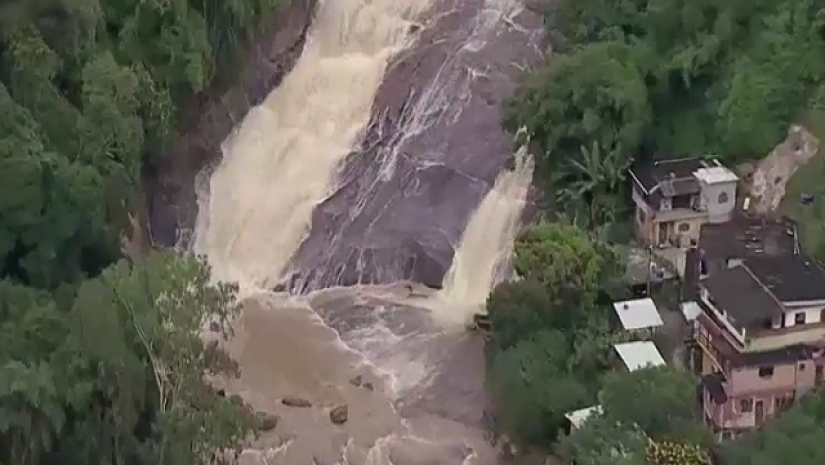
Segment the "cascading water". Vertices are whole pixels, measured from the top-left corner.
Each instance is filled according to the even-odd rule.
[[[508,263],[513,239],[516,234],[524,201],[527,195],[533,171],[533,161],[526,152],[526,148],[522,147],[515,155],[515,168],[511,171],[506,171],[500,174],[493,188],[486,196],[466,227],[460,243],[456,250],[452,265],[444,279],[443,289],[440,293],[441,308],[448,309],[446,314],[438,314],[444,318],[465,322],[476,313],[483,313],[483,306],[496,281],[501,279],[500,271]]]
[[[464,330],[465,323],[481,308],[511,248],[532,176],[532,162],[523,149],[515,155],[515,169],[502,171],[477,206],[466,206],[470,217],[440,292],[413,283],[329,288],[300,296],[270,292],[312,226],[313,208],[331,194],[343,158],[355,148],[369,120],[375,94],[391,58],[413,43],[413,23],[442,14],[427,9],[453,0],[322,0],[302,55],[294,69],[260,106],[252,110],[224,145],[224,157],[199,194],[199,209],[194,248],[208,257],[217,279],[240,282],[244,309],[229,348],[242,367],[241,379],[227,381],[226,391],[240,395],[255,408],[281,417],[275,430],[265,433],[245,456],[246,463],[296,465],[328,463],[383,465],[435,465],[495,463],[495,456],[477,424],[484,405],[482,340]],[[348,422],[334,425],[325,410],[347,404]],[[480,9],[473,28],[496,32],[488,10]],[[280,400],[291,395],[311,401],[312,408],[287,407]],[[510,11],[514,1],[485,0],[485,9],[500,3]],[[466,47],[481,48],[478,35]]]
[[[206,253],[217,277],[257,288],[272,287],[306,233],[313,207],[329,193],[330,181],[339,163],[351,150],[369,120],[373,99],[389,60],[410,42],[411,21],[428,7],[428,0],[323,0],[320,5],[301,56],[293,69],[261,105],[251,110],[233,136],[225,143],[223,160],[211,177],[207,222],[208,226],[196,232],[195,249]]]

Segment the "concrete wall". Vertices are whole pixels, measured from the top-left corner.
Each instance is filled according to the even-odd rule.
[[[736,192],[737,182],[729,182],[714,184],[710,184],[700,183],[701,187],[701,204],[706,210],[708,214],[708,221],[711,223],[722,223],[730,220],[732,216],[736,203]],[[728,198],[724,203],[720,203],[720,197],[723,193]]]
[[[769,376],[760,376],[760,367],[755,366],[736,369],[731,371],[729,378],[728,395],[735,397],[753,395],[764,392],[789,391],[795,391],[798,382],[796,364],[792,363],[791,364],[773,365],[766,365],[765,368],[773,368],[773,373]]]
[[[797,313],[801,313],[805,315],[804,323],[802,325],[825,323],[822,319],[823,314],[823,310],[825,310],[825,304],[819,303],[820,304],[793,306],[786,305],[784,326],[782,326],[782,321],[778,318],[774,319],[772,326],[776,329],[784,327],[787,328],[801,325],[796,323],[796,317]]]

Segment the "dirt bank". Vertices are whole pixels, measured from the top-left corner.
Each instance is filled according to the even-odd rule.
[[[307,30],[312,20],[317,0],[292,0],[268,27],[264,28],[253,41],[247,56],[238,68],[232,86],[216,82],[205,91],[194,96],[183,111],[182,131],[158,163],[146,170],[143,181],[148,238],[156,245],[165,247],[184,246],[188,244],[197,213],[197,203],[194,180],[203,167],[218,160],[220,156],[220,145],[250,108],[260,103],[291,69],[302,52]]]

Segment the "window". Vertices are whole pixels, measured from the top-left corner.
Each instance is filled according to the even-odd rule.
[[[687,223],[682,222],[684,223],[680,223],[678,227],[679,232],[683,232],[681,233],[688,232],[690,229],[690,225],[691,224]]]
[[[795,324],[800,325],[805,324],[806,316],[805,312],[796,312],[794,315],[794,320]]]
[[[774,367],[772,366],[768,366],[764,367],[760,367],[758,373],[759,377],[764,378],[769,378],[773,376],[774,372]]]
[[[753,400],[751,399],[744,399],[739,401],[739,409],[741,413],[748,413],[752,412],[753,406]]]
[[[798,367],[798,368],[800,372],[804,372],[806,368],[806,364],[804,363],[800,363]]]
[[[729,197],[727,193],[725,192],[721,192],[718,197],[718,203],[720,204],[724,204],[728,202],[729,201]]]
[[[644,210],[640,208],[638,208],[637,211],[637,215],[639,223],[644,223],[646,219],[646,214]]]
[[[776,397],[775,400],[775,409],[777,410],[781,409],[792,402],[792,399],[785,397]]]

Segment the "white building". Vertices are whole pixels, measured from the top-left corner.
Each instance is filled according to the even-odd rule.
[[[652,366],[662,366],[666,364],[664,359],[654,343],[650,341],[636,341],[627,343],[615,344],[614,348],[626,369],[632,372],[644,368]]]
[[[663,321],[657,307],[651,298],[638,299],[616,302],[612,306],[624,331],[654,331],[658,328],[663,326]]]

